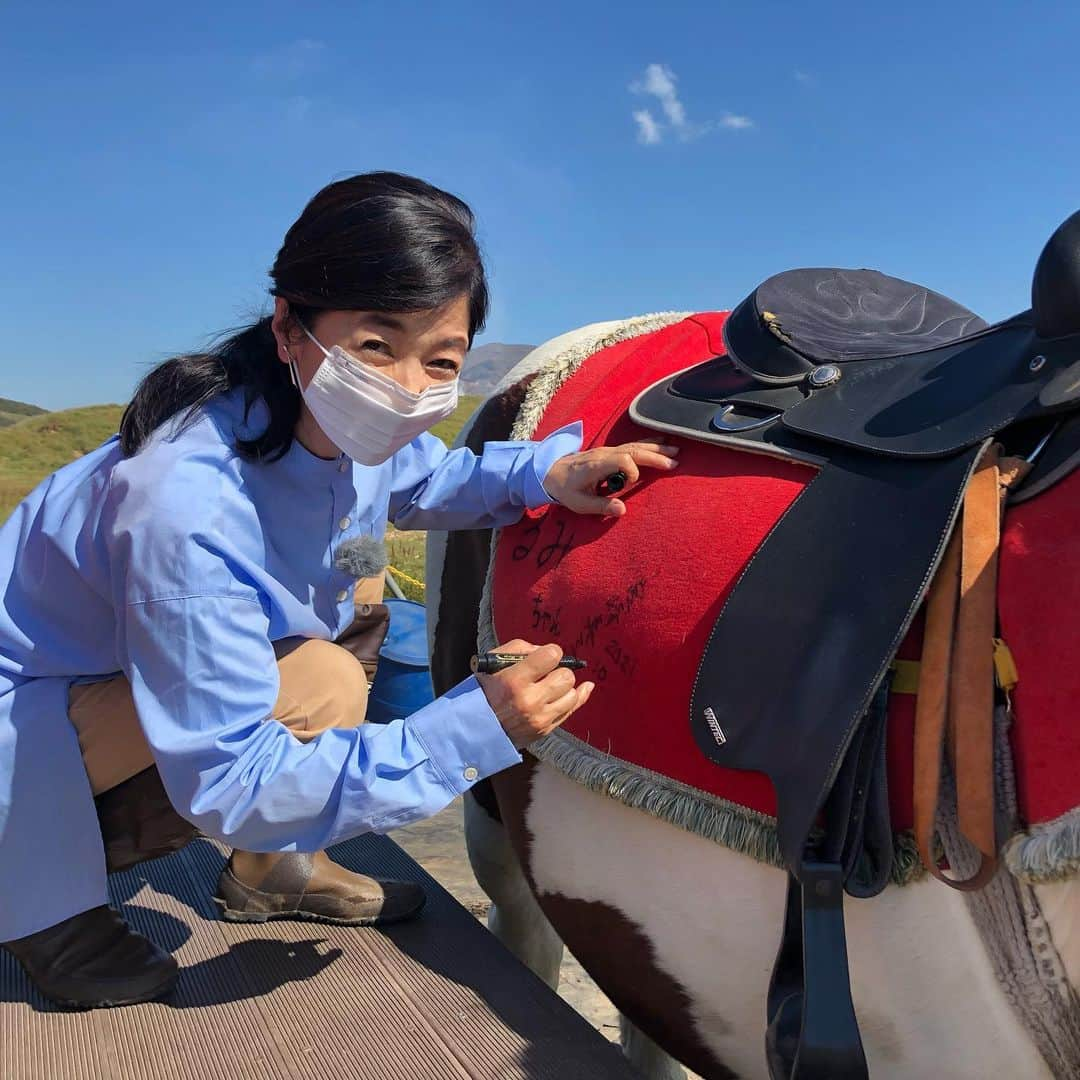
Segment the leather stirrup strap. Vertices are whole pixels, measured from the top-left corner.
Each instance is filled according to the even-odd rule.
[[[930,590],[926,608],[926,619],[916,707],[914,742],[914,828],[917,847],[924,866],[938,879],[952,884],[939,868],[933,850],[948,708],[948,676],[952,661],[953,633],[958,602],[960,574],[960,531],[956,530],[950,540]]]
[[[949,685],[949,730],[957,792],[958,824],[961,832],[982,855],[976,874],[961,882],[949,878],[952,886],[972,891],[985,885],[997,869],[997,851],[994,809],[993,644],[996,628],[996,589],[1001,509],[999,470],[1000,447],[994,443],[987,451],[973,475],[964,500],[959,599]]]
[[[923,863],[936,878],[964,892],[979,889],[991,879],[997,867],[994,803],[993,723],[994,641],[996,626],[996,589],[1001,517],[1005,490],[1025,473],[1026,463],[1012,459],[1000,459],[1000,448],[995,443],[984,453],[965,494],[962,520],[952,538],[929,594],[916,709],[914,761],[915,772],[914,811],[916,840]],[[943,752],[947,742],[956,778],[959,829],[981,854],[979,869],[963,881],[946,876],[938,866],[933,851]]]

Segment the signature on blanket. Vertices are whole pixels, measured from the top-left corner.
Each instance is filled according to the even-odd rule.
[[[637,670],[637,660],[621,643],[614,630],[644,596],[647,588],[646,578],[640,577],[627,585],[623,591],[606,597],[601,610],[586,615],[571,650],[576,655],[601,648],[603,660],[589,675],[598,682],[604,682],[614,673],[631,679]],[[522,531],[520,540],[511,551],[512,561],[522,562],[531,558],[538,569],[555,570],[573,549],[575,536],[565,520],[547,515]],[[562,636],[562,606],[550,610],[541,591],[531,596],[531,629],[556,639]],[[548,521],[552,525],[543,536]]]

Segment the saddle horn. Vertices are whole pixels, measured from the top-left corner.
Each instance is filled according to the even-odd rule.
[[[1080,332],[1080,210],[1068,218],[1058,227],[1045,246],[1035,268],[1032,287],[1032,305],[1037,333],[1044,339]]]

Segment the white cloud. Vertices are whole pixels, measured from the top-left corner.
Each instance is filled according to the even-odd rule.
[[[729,112],[724,114],[719,121],[720,126],[733,130],[744,130],[754,127],[754,122],[751,118],[741,115],[733,114]]]
[[[797,69],[793,73],[795,80],[804,85],[812,86],[817,84],[817,80],[814,75],[801,69]]]
[[[685,108],[678,98],[675,84],[676,77],[669,67],[653,62],[647,66],[644,79],[635,85],[639,92],[651,95],[657,98],[665,114],[674,127],[679,128],[686,126]]]
[[[629,88],[635,94],[653,96],[673,129],[684,138],[689,136],[690,129],[687,123],[685,107],[678,97],[676,89],[676,76],[665,64],[651,63],[646,68],[643,78],[634,81]],[[662,140],[663,127],[648,110],[641,110],[632,114],[639,125],[639,140],[647,144],[656,144]],[[641,116],[647,116],[648,120],[642,120]]]
[[[662,137],[660,126],[650,111],[646,110],[637,110],[632,113],[633,119],[638,125],[638,140],[645,145],[652,145],[660,142]]]
[[[251,69],[255,75],[282,80],[293,80],[315,68],[323,57],[326,47],[324,42],[308,38],[301,38],[255,56],[251,62]]]
[[[662,143],[665,133],[669,130],[682,140],[687,141],[701,137],[718,127],[734,130],[744,130],[755,125],[749,117],[726,112],[719,121],[702,124],[692,123],[688,120],[686,108],[678,95],[676,74],[667,66],[659,63],[649,63],[642,77],[631,83],[629,88],[632,93],[656,98],[667,124],[659,120],[650,109],[634,110],[632,116],[638,128],[638,140],[646,146]]]

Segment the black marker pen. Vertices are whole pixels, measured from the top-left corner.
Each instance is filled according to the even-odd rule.
[[[482,674],[493,674],[506,669],[527,658],[528,654],[508,653],[484,653],[471,658],[470,667],[473,673]],[[579,670],[587,667],[587,661],[571,656],[563,656],[557,666],[574,670]]]

